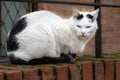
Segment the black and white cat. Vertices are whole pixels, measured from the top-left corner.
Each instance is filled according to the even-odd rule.
[[[84,49],[88,41],[93,37],[95,33],[98,28],[97,22],[96,20],[98,16],[99,10],[100,9],[98,9],[91,12],[81,12],[77,10],[74,11],[74,15],[71,17],[67,19],[64,19],[57,15],[52,12],[44,10],[40,11],[33,12],[25,15],[20,18],[13,27],[9,34],[8,33],[7,46],[7,54],[9,57],[12,63],[17,64],[37,64],[52,63],[56,63],[71,62],[75,57],[75,56],[80,54]]]

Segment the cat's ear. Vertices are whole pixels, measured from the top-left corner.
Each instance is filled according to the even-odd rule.
[[[78,9],[74,8],[73,9],[73,17],[78,20],[83,18],[83,17],[82,13],[81,15]]]
[[[96,20],[98,16],[99,12],[99,9],[97,9],[91,12],[92,17],[93,16],[92,20]]]

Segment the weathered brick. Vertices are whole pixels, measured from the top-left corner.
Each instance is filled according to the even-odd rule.
[[[91,61],[85,61],[87,62],[82,62],[83,75],[83,80],[93,80],[93,76],[92,63]]]
[[[38,69],[30,66],[19,66],[21,65],[17,66],[18,65],[12,66],[2,66],[1,64],[0,68],[12,70],[17,71],[23,72],[24,76],[24,80],[38,80]]]
[[[5,70],[9,69],[7,70],[13,70],[20,71],[28,69],[32,69],[36,68],[32,66],[20,65],[15,65],[8,64],[4,65],[0,65],[1,70],[2,69],[7,69]]]
[[[80,77],[80,71],[77,65],[75,64],[71,64],[70,66],[69,64],[69,68],[71,73],[71,80],[81,80]]]
[[[42,70],[42,80],[54,80],[53,69],[49,67],[43,67]]]
[[[120,60],[117,60],[116,63],[116,80],[120,80]]]
[[[22,80],[22,75],[21,71],[8,70],[0,69],[0,72],[4,73],[6,75],[4,75],[7,80]]]
[[[95,1],[93,0],[58,0],[60,1],[73,2],[84,2],[93,3]],[[52,0],[55,1],[59,1],[57,0]]]
[[[94,71],[95,75],[94,73],[95,80],[104,80],[104,66],[102,62],[100,61],[95,61],[94,64],[94,69],[95,73]]]
[[[20,71],[12,71],[14,72],[10,71],[12,72],[6,72],[6,74],[7,80],[22,80],[22,75]]]
[[[93,0],[66,0],[64,1],[75,2],[84,2],[93,3],[95,1]]]
[[[106,7],[102,7],[102,9],[101,9],[103,13],[120,13],[120,9],[118,8],[111,7],[111,8]]]
[[[56,66],[57,76],[57,80],[68,80],[68,66]]]
[[[37,68],[35,69],[27,69],[23,70],[24,76],[24,80],[38,80],[38,69]]]
[[[103,61],[105,62],[105,80],[115,80],[114,77],[114,68],[115,70],[114,65],[114,60],[110,59],[112,60],[107,60]]]
[[[0,80],[4,80],[4,76],[3,73],[0,73]]]

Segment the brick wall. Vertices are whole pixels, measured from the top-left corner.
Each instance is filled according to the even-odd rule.
[[[120,42],[120,8],[107,8],[103,7],[102,10],[102,32],[103,30],[102,35],[103,39],[102,42],[103,47],[102,45],[103,49],[102,47],[103,52],[108,53],[109,52],[113,53],[111,52],[120,52],[120,44],[119,46]]]
[[[0,80],[120,80],[120,60],[116,60],[108,59],[109,60],[99,61],[101,60],[97,61],[87,61],[74,63],[68,64],[64,64],[48,65],[40,65],[32,66],[28,66],[22,65],[24,66],[19,65],[5,64],[1,64],[0,67]]]
[[[102,14],[102,53],[113,53],[120,52],[120,36],[119,38],[120,34],[120,8],[115,8],[103,7],[101,8]],[[72,14],[72,8],[74,8],[74,7],[82,11],[90,11],[94,10],[94,7],[87,6],[77,5],[72,5],[58,4],[54,4],[42,3],[40,4],[39,5],[39,10],[43,10],[43,9],[52,11],[63,17],[67,17],[66,18],[71,16]],[[90,40],[86,47],[84,52],[82,53],[86,54],[95,55],[95,38],[91,39],[93,40]],[[105,4],[113,4],[118,5],[120,4],[120,0],[102,0],[102,3]],[[85,2],[94,3],[94,0],[60,0],[59,1],[62,1],[77,2]],[[53,1],[58,1],[59,0],[57,0],[55,0]]]

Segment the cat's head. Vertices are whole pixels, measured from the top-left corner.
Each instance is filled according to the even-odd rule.
[[[98,27],[97,22],[98,21],[96,21],[98,16],[99,10],[98,8],[97,10],[95,10],[91,12],[81,12],[77,10],[74,10],[74,14],[72,18],[72,25],[73,23],[72,29],[77,37],[80,39],[87,39],[93,36],[95,33]]]

